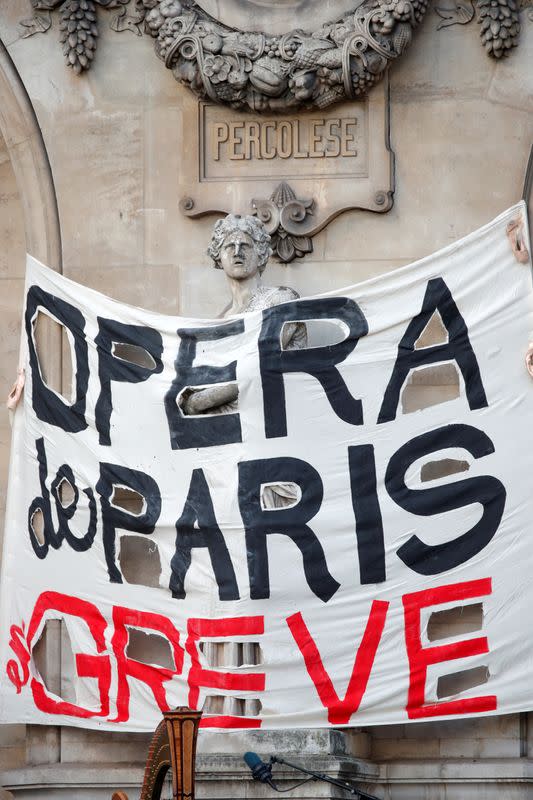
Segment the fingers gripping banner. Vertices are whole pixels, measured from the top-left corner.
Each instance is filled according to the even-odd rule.
[[[124,305],[74,283],[28,258],[25,322],[27,379],[24,400],[15,417],[1,589],[0,694],[2,721],[62,724],[137,731],[153,729],[163,709],[183,705],[208,709],[202,724],[213,729],[354,726],[515,712],[533,708],[532,561],[533,387],[523,362],[533,323],[530,267],[516,261],[506,235],[507,223],[526,213],[520,204],[478,231],[433,256],[358,286],[221,321],[168,317]],[[44,312],[66,328],[73,367],[72,392],[61,395],[48,388],[36,345],[35,322]],[[38,650],[47,626],[58,619],[72,651],[72,686],[61,693],[39,669]],[[283,349],[283,329],[288,322],[307,325],[308,348]],[[441,626],[442,613],[465,610],[478,623],[462,628]],[[209,413],[209,388],[232,387],[221,413]],[[470,688],[446,691],[446,677],[456,673],[478,676]],[[183,411],[191,397],[201,401],[194,414]],[[143,651],[142,641],[158,645]]]

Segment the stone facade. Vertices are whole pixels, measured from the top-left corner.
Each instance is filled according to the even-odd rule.
[[[184,124],[184,109],[191,97],[155,57],[150,40],[127,31],[119,35],[102,25],[97,60],[81,77],[66,69],[56,41],[58,30],[24,39],[18,22],[32,12],[28,0],[4,0],[0,5],[0,256],[0,395],[7,396],[17,368],[25,250],[73,279],[129,303],[164,312],[211,317],[220,313],[225,279],[204,254],[214,217],[190,219],[179,208],[184,146],[192,132]],[[398,267],[430,253],[479,227],[520,197],[527,158],[533,135],[533,24],[524,10],[520,46],[506,59],[495,62],[479,47],[476,26],[456,26],[437,32],[438,18],[430,9],[409,50],[390,71],[390,139],[396,158],[394,207],[385,214],[354,210],[339,216],[313,237],[313,252],[287,265],[274,262],[269,266],[269,283],[293,285],[302,296],[338,288]],[[527,714],[479,720],[413,724],[339,733],[311,732],[244,739],[241,735],[202,734],[199,768],[199,797],[270,797],[269,790],[250,783],[239,756],[245,749],[291,753],[301,761],[346,776],[360,775],[372,792],[390,799],[526,798],[533,790],[533,735]],[[22,797],[110,797],[111,786],[133,790],[139,782],[147,740],[145,736],[5,725],[0,731],[0,767],[4,770],[3,784]],[[68,670],[60,668],[61,632],[51,633],[43,661],[59,691],[68,692]],[[0,513],[4,513],[10,438],[7,410],[0,410]],[[413,386],[413,404],[446,397],[451,387],[436,373],[433,385]],[[50,380],[60,381],[60,341],[52,330],[49,335]],[[313,784],[295,797],[332,797],[329,788]]]

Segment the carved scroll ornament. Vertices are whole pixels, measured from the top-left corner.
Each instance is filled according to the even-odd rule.
[[[311,237],[315,231],[313,225],[308,225],[308,217],[313,215],[314,199],[299,199],[288,183],[281,182],[269,199],[252,199],[253,212],[263,223],[271,238],[270,242],[274,256],[284,263],[288,263],[314,251]]]

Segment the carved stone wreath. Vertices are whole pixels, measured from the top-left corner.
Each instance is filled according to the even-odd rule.
[[[389,64],[401,55],[411,41],[412,33],[425,14],[429,0],[354,0],[352,11],[312,32],[293,30],[281,35],[237,30],[214,19],[193,0],[30,0],[36,16],[22,21],[25,37],[48,30],[52,25],[50,12],[57,8],[60,15],[60,38],[67,64],[78,74],[90,68],[96,49],[98,34],[97,7],[117,10],[110,25],[117,32],[128,30],[141,35],[143,28],[155,39],[155,52],[177,79],[201,98],[256,112],[280,112],[302,108],[324,108],[337,101],[363,96],[380,79]],[[439,27],[467,22],[474,17],[473,1],[477,6],[482,42],[491,56],[501,58],[517,45],[520,26],[519,7],[529,6],[533,0],[455,0],[454,8],[436,8],[443,20]]]
[[[401,55],[411,41],[412,33],[425,14],[429,0],[354,0],[354,11],[310,33],[295,29],[282,35],[239,31],[220,23],[200,8],[194,0],[135,0],[133,15],[126,14],[127,0],[31,0],[34,10],[45,12],[22,22],[26,36],[45,31],[51,26],[50,11],[59,7],[61,39],[67,64],[77,72],[90,68],[98,37],[97,6],[120,9],[112,24],[116,31],[128,29],[140,33],[141,22],[154,39],[156,53],[172,71],[175,78],[202,98],[256,112],[271,112],[309,108],[324,108],[337,101],[364,95],[381,78],[389,63]]]
[[[398,57],[410,43],[413,29],[421,22],[428,5],[428,0],[366,0],[362,3],[354,2],[355,10],[337,21],[324,25],[312,33],[294,30],[280,36],[261,32],[242,32],[225,26],[208,15],[192,0],[142,0],[147,11],[146,23],[155,41],[155,51],[177,79],[202,98],[257,112],[272,112],[310,108],[324,108],[338,101],[363,95],[381,78],[389,63]]]

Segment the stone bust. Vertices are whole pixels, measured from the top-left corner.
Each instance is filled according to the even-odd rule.
[[[299,298],[299,294],[290,287],[270,287],[262,284],[262,276],[271,254],[270,237],[263,224],[257,217],[230,215],[216,222],[207,252],[212,259],[216,268],[224,270],[231,295],[231,300],[221,313],[222,318],[257,310],[263,310],[284,302]],[[184,390],[179,402],[183,413],[187,415],[231,413],[237,410],[238,388],[234,383],[206,388]],[[302,322],[284,325],[282,337],[283,347],[287,349],[300,349],[307,345],[306,327]]]

